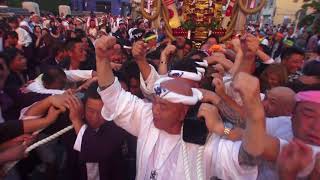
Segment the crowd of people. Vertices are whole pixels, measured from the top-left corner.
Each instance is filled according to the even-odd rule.
[[[1,179],[70,179],[75,180],[86,179],[90,180],[119,179],[157,180],[224,179],[281,179],[285,180],[302,179],[318,180],[320,175],[320,28],[316,22],[311,28],[303,27],[296,29],[292,26],[276,26],[266,25],[261,27],[249,25],[245,33],[236,34],[226,42],[220,42],[217,36],[209,35],[197,50],[192,40],[174,33],[175,40],[168,39],[162,26],[154,28],[150,22],[140,17],[135,18],[106,15],[96,17],[93,13],[89,16],[79,17],[68,15],[64,17],[32,14],[28,17],[24,16],[4,18],[0,20],[0,151]],[[73,125],[73,129],[27,153],[27,147],[40,140],[50,136],[69,125]],[[17,165],[8,170],[7,165],[13,161],[18,161]]]

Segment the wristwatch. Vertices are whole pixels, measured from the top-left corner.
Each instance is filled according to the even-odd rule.
[[[229,136],[231,132],[231,131],[234,127],[234,125],[232,123],[228,122],[224,122],[224,136]]]

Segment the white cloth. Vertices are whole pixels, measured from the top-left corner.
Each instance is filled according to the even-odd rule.
[[[267,65],[271,64],[274,64],[275,62],[276,61],[272,58],[270,58],[270,59],[266,61],[262,61],[263,64],[269,64]]]
[[[287,116],[279,116],[281,117],[270,118],[266,118],[266,130],[267,134],[280,139],[280,144],[281,148],[283,146],[293,139],[293,134],[291,124],[292,126],[291,117]],[[263,161],[263,163],[259,165],[259,174],[257,179],[260,180],[267,180],[271,179],[275,180],[279,179],[278,174],[275,163],[267,161]]]
[[[150,156],[151,157],[148,161],[146,177],[145,175],[144,179],[146,180],[150,180],[150,176],[153,170],[156,170],[158,174],[157,179],[161,180],[161,179],[165,180],[166,179],[173,179],[174,177],[174,171],[170,170],[172,169],[176,169],[177,165],[177,156],[174,156],[179,153],[179,148],[181,144],[181,140],[180,135],[171,135],[163,131],[160,131],[155,147]]]
[[[152,105],[123,90],[119,82],[116,77],[114,84],[102,91],[98,91],[104,103],[104,105],[101,113],[105,120],[113,120],[119,126],[138,138],[137,149],[137,172],[136,179],[142,179],[149,178],[151,174],[148,174],[148,164],[157,143],[157,139],[163,139],[164,142],[175,137],[171,135],[164,137],[160,135],[162,131],[155,127],[153,122]],[[206,144],[204,154],[205,179],[210,179],[210,177],[217,177],[221,179],[246,179],[244,180],[256,179],[257,175],[257,167],[243,167],[239,165],[238,156],[241,142],[233,142],[222,139],[218,136],[213,134]],[[166,172],[160,176],[167,180],[174,179],[184,180],[185,178],[181,145],[177,144],[178,151],[167,161],[176,162],[175,169],[173,163],[168,164],[164,169],[170,169],[170,172]],[[195,162],[198,146],[198,145],[187,143],[187,151],[190,162]],[[170,154],[170,150],[167,148],[163,148],[163,156],[157,157],[157,161],[162,162]],[[195,169],[196,163],[191,163],[191,174],[195,176]],[[159,147],[164,146],[160,142]],[[177,158],[177,160],[172,160],[171,158]],[[173,177],[169,176],[172,172]]]
[[[29,90],[32,92],[34,92],[42,94],[62,94],[66,91],[62,90],[52,89],[46,89],[43,84],[42,79],[42,75],[41,73],[34,81],[34,82],[28,85],[27,88]],[[92,70],[66,70],[64,71],[67,77],[67,79],[73,82],[85,81],[86,80],[92,78]]]
[[[289,116],[279,116],[281,117],[270,118],[266,118],[266,132],[270,135],[274,137],[280,138],[287,141],[291,141],[293,138],[292,126],[291,117]]]
[[[19,27],[15,30],[18,35],[18,44],[24,46],[24,47],[28,47],[32,42],[32,39],[28,32],[24,29]]]
[[[266,129],[268,134],[273,136],[279,138],[280,142],[280,152],[285,145],[286,145],[294,138],[291,125],[291,118],[287,116],[283,116],[281,117],[271,118],[267,118],[266,123]],[[277,180],[279,179],[275,163],[269,162],[264,162],[263,164],[259,166],[259,173],[258,180],[268,180],[270,179]],[[299,179],[304,179],[310,174],[314,167],[315,163],[315,158],[316,154],[320,152],[320,147],[316,146],[308,145],[312,148],[313,152],[313,161],[302,171],[300,171],[298,180]]]
[[[154,94],[154,85],[157,80],[160,79],[160,76],[153,66],[149,65],[151,69],[150,73],[147,79],[148,80],[144,80],[142,75],[140,72],[140,87],[142,92],[144,96],[148,98],[149,97],[153,94]]]
[[[165,78],[160,78],[155,84],[154,86],[155,94],[161,98],[162,99],[169,101],[169,102],[178,104],[181,103],[187,105],[194,105],[200,101],[201,101],[203,97],[202,93],[198,89],[192,88],[192,91],[193,95],[191,96],[182,95],[165,88],[161,87],[161,83],[167,81],[172,80],[175,78],[167,77],[163,77]]]
[[[86,163],[87,179],[88,180],[100,180],[99,164],[97,163]]]
[[[81,152],[82,140],[84,133],[87,128],[87,126],[85,123],[80,129],[78,135],[77,133],[77,137],[73,148],[74,148],[74,150]]]

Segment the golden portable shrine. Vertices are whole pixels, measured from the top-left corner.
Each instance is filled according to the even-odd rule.
[[[247,15],[255,14],[261,10],[265,4],[267,0],[261,0],[257,5],[256,0],[180,0],[176,1],[172,0],[149,0],[147,3],[145,0],[141,0],[140,5],[140,10],[144,18],[148,19],[150,21],[159,21],[161,18],[165,23],[165,31],[170,39],[174,39],[176,35],[184,35],[196,42],[201,42],[207,38],[211,34],[217,35],[222,42],[230,38],[235,32],[244,30],[245,23]],[[146,12],[145,5],[146,3],[150,4],[151,1],[152,9],[148,9],[150,13]]]

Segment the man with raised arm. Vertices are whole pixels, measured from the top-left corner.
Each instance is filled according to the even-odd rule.
[[[214,133],[221,130],[212,123],[218,117],[217,108],[210,104],[202,104],[199,110],[198,116],[205,118],[208,129],[212,134],[204,147],[203,158],[201,162],[197,156],[199,149],[199,145],[183,142],[180,134],[181,134],[183,123],[190,106],[195,105],[198,101],[202,99],[202,94],[198,89],[193,89],[186,83],[178,78],[162,78],[155,83],[155,97],[153,103],[146,103],[132,94],[123,90],[118,80],[113,75],[109,59],[116,51],[120,47],[116,42],[115,37],[102,37],[96,43],[96,52],[97,68],[99,88],[98,90],[104,104],[102,111],[102,116],[108,120],[114,120],[115,123],[130,133],[138,137],[137,152],[137,174],[136,179],[168,180],[172,179],[198,179],[202,176],[203,179],[209,179],[213,177],[221,179],[256,179],[257,175],[256,161],[255,157],[260,156],[264,149],[265,129],[263,108],[259,96],[259,84],[257,79],[245,73],[241,73],[235,78],[234,87],[241,95],[243,100],[247,123],[242,142],[234,142],[226,140]],[[202,169],[196,171],[197,167],[202,167]],[[247,86],[250,81],[251,87]]]

